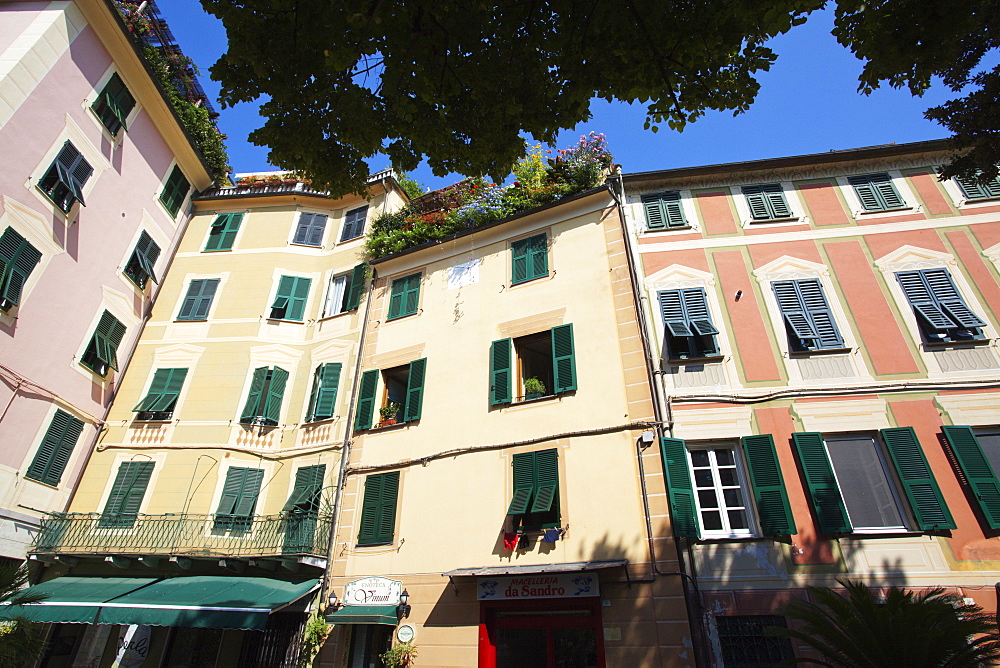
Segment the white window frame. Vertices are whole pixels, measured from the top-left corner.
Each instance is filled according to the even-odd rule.
[[[344,279],[343,284],[344,288],[339,297],[340,307],[342,307],[344,300],[347,296],[347,287],[348,279],[352,276],[352,271],[342,272],[331,271],[326,280],[326,290],[324,295],[320,319],[324,319],[331,318],[351,311],[342,309],[332,313],[328,309],[334,289],[334,283],[339,279]]]
[[[838,432],[836,433],[822,433],[824,448],[832,470],[849,520],[852,528],[852,534],[893,534],[904,533],[913,531],[911,514],[907,504],[903,502],[899,482],[893,472],[891,463],[888,459],[885,449],[885,445],[878,435],[860,432]],[[875,455],[881,467],[897,509],[904,524],[887,527],[863,527],[857,526],[851,516],[848,498],[844,493],[844,489],[840,482],[840,476],[833,458],[830,454],[829,440],[844,439],[872,439]]]
[[[725,440],[719,441],[686,442],[686,452],[688,469],[692,479],[693,496],[700,529],[700,539],[719,539],[748,538],[760,536],[753,500],[753,492],[750,486],[739,442]],[[748,527],[744,529],[729,529],[728,507],[725,502],[724,491],[719,474],[719,467],[714,450],[729,449],[733,454],[734,468],[737,478],[737,484],[743,498],[743,509],[746,515]],[[718,509],[724,525],[724,529],[710,530],[705,528],[699,491],[710,488],[698,488],[692,451],[708,451],[713,479],[713,489],[719,504]]]

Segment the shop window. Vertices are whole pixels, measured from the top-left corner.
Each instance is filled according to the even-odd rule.
[[[370,370],[363,373],[361,379],[354,430],[372,429],[375,410],[377,406],[381,420],[378,424],[383,427],[388,423],[405,423],[419,420],[421,416],[426,370],[426,357],[401,366],[383,370]]]
[[[534,334],[513,339],[501,339],[492,343],[490,353],[490,404],[495,406],[573,391],[577,389],[573,330],[572,323]]]
[[[815,516],[822,533],[841,534],[856,532],[904,532],[912,526],[922,531],[937,531],[956,527],[913,429],[905,427],[882,429],[878,435],[801,433],[793,434],[793,441],[806,481]],[[914,520],[909,520],[902,500],[904,496]]]
[[[753,668],[778,665],[795,657],[790,638],[768,636],[766,629],[770,627],[788,628],[784,617],[767,615],[744,615],[742,616],[719,616],[715,617],[720,649],[724,668]]]
[[[506,512],[513,520],[513,529],[520,531],[536,531],[560,526],[558,450],[553,449],[534,452],[514,454],[512,458],[513,476],[513,486],[512,499]]]

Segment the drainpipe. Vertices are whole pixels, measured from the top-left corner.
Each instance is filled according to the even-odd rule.
[[[374,295],[374,289],[376,274],[373,267],[371,285],[366,300],[358,346],[354,378],[346,419],[340,467],[336,485],[333,513],[331,520],[330,535],[327,551],[327,566],[320,591],[320,606],[329,598],[330,582],[329,571],[333,563],[343,490],[346,480],[352,445],[351,435],[353,430],[353,417],[355,410],[357,395],[359,391],[364,350],[368,321],[368,317]]]
[[[665,400],[658,365],[653,355],[648,333],[645,305],[647,301],[644,289],[640,287],[637,268],[639,259],[628,228],[624,210],[626,198],[622,176],[619,169],[615,183],[619,187],[616,193],[613,183],[608,190],[616,201],[621,229],[626,250],[626,262],[629,272],[641,342],[643,350],[648,382],[651,390],[658,436],[663,435],[672,436],[673,422],[669,396]],[[706,667],[711,665],[706,653],[707,648],[701,623],[703,613],[696,578],[689,574],[685,556],[689,551],[687,541],[675,535],[679,572],[665,572],[658,569],[645,476],[642,445],[638,445],[636,449],[650,558],[652,563],[654,576],[676,575],[681,577],[692,640],[696,666]]]

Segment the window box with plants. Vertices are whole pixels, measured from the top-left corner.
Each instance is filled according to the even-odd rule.
[[[386,427],[398,424],[398,416],[402,408],[401,404],[397,402],[390,402],[379,409],[380,421],[377,427]]]
[[[544,383],[536,377],[526,378],[524,382],[524,401],[540,398],[547,395],[547,389]]]

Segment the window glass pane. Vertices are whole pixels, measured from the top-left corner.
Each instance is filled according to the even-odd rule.
[[[730,528],[734,530],[739,529],[744,529],[748,527],[745,510],[730,510],[728,513]]]
[[[750,522],[745,503],[747,496],[741,484],[741,480],[737,465],[736,453],[733,447],[702,448],[690,448],[689,453],[696,495],[697,504],[701,519],[703,532],[717,532],[727,535],[737,534],[750,535]]]
[[[718,508],[718,500],[714,490],[702,490],[698,492],[699,503],[702,508]]]
[[[702,518],[705,530],[714,531],[718,531],[724,528],[722,523],[721,514],[717,511],[711,510],[713,511],[702,511]]]
[[[852,524],[855,529],[874,528],[906,528],[893,490],[892,484],[875,442],[871,437],[825,438],[831,462]]]
[[[704,467],[709,466],[709,455],[707,450],[692,450],[690,454],[693,467]]]
[[[695,470],[694,473],[695,485],[698,487],[712,486],[714,482],[713,476],[711,470]]]

